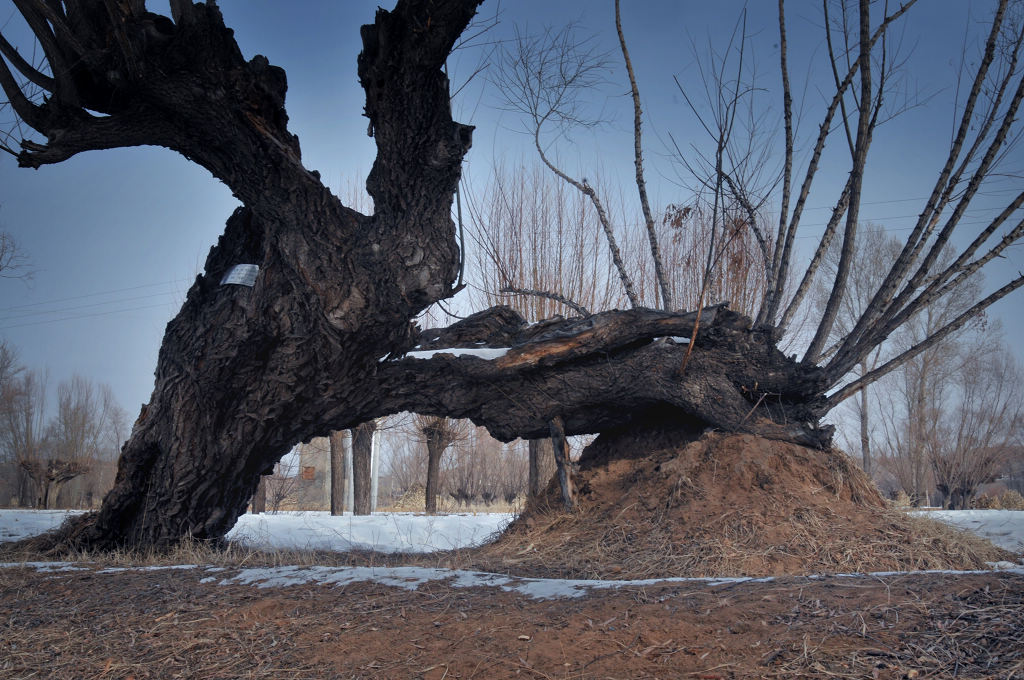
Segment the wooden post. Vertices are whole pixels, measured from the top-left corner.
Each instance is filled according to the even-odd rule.
[[[572,481],[568,447],[564,430],[564,422],[561,416],[556,416],[549,424],[558,478],[564,503],[567,511],[573,511],[576,507],[575,492]]]

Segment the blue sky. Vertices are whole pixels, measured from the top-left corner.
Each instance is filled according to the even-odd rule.
[[[34,171],[17,168],[12,156],[0,155],[0,228],[12,234],[30,257],[35,274],[30,284],[0,279],[0,335],[17,348],[24,365],[49,369],[51,386],[75,373],[112,385],[121,404],[133,415],[148,398],[164,325],[174,315],[236,202],[227,189],[203,170],[166,149],[140,148],[82,154],[64,163]],[[376,152],[362,116],[363,94],[355,77],[360,24],[371,21],[379,0],[304,0],[293,2],[262,0],[224,0],[220,5],[247,58],[262,53],[288,73],[287,108],[308,168],[319,170],[325,182],[344,198],[353,183],[360,186]],[[908,59],[906,88],[931,96],[930,100],[880,129],[873,148],[861,218],[882,223],[896,234],[912,223],[927,192],[952,129],[951,90],[965,29],[985,17],[994,1],[920,0],[901,35]],[[654,204],[680,200],[666,156],[667,133],[685,140],[701,138],[672,81],[673,74],[688,83],[694,81],[693,46],[719,45],[733,28],[744,3],[735,1],[623,0],[623,18],[647,113],[646,142]],[[485,177],[495,158],[531,158],[515,117],[499,109],[497,99],[481,77],[456,100],[456,118],[478,126],[467,162],[468,177]],[[507,0],[500,5],[502,23],[489,36],[507,39],[516,23],[530,31],[575,20],[609,50],[616,48],[611,0]],[[629,180],[631,169],[630,108],[623,71],[618,69],[616,90],[595,95],[611,121],[598,132],[576,136],[576,147],[561,146],[560,155],[570,165],[600,163],[608,175]],[[788,5],[792,78],[812,106],[820,101],[823,43],[817,2],[799,1]],[[772,96],[778,57],[774,2],[749,1],[747,30],[763,85]],[[997,305],[991,315],[1003,319],[1011,339],[1024,332],[1019,294]],[[1024,257],[1018,248],[988,276],[991,282],[1003,282],[1024,266]],[[456,82],[476,64],[480,53],[467,50],[454,56],[450,65]],[[16,10],[0,2],[0,27],[17,32]],[[835,194],[823,193],[810,199],[811,209],[829,205]],[[808,235],[824,210],[815,210],[805,220]],[[480,14],[492,15],[499,5],[488,1]],[[805,131],[817,127],[809,111]],[[840,176],[823,174],[823,187]],[[1020,149],[1012,160],[1020,170]]]

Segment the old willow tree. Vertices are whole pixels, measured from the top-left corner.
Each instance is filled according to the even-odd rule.
[[[731,124],[725,115],[709,176],[718,196],[744,209],[764,251],[767,293],[755,321],[717,305],[691,313],[638,308],[528,325],[507,307],[488,309],[448,328],[419,331],[411,321],[425,307],[454,293],[461,263],[450,209],[472,130],[452,120],[444,61],[480,0],[401,0],[363,28],[358,70],[378,155],[366,183],[376,211],[366,216],[343,205],[301,162],[298,140],[286,128],[284,73],[259,56],[245,62],[215,4],[170,0],[171,18],[148,13],[142,0],[13,0],[37,39],[46,63],[30,63],[6,41],[0,41],[0,84],[20,121],[41,136],[10,150],[25,168],[57,163],[83,151],[147,144],[176,150],[226,183],[243,205],[231,217],[178,315],[168,325],[158,361],[154,391],[122,452],[116,483],[99,512],[69,523],[48,539],[51,547],[166,546],[186,536],[222,537],[242,512],[260,477],[295,442],[401,410],[475,420],[503,440],[597,432],[658,417],[818,446],[830,444],[831,430],[818,422],[836,403],[1023,284],[1024,276],[1009,281],[928,339],[852,382],[849,370],[899,326],[1020,239],[1022,192],[973,233],[951,263],[936,265],[965,211],[1019,132],[1015,124],[1024,89],[1018,64],[1024,34],[1013,2],[1000,2],[976,72],[970,75],[949,154],[903,250],[853,330],[834,347],[825,347],[850,271],[865,164],[888,85],[885,33],[914,3],[878,18],[867,0],[851,10],[846,54],[833,54],[835,88],[806,167],[797,176],[783,4],[779,8],[785,163],[778,185],[779,222],[769,237],[756,209],[762,203],[725,155]],[[789,293],[794,239],[822,150],[833,136],[849,147],[849,172],[810,273],[835,234],[844,244],[830,299],[803,359],[783,355],[775,346],[807,289],[802,283]],[[234,284],[237,265],[250,265],[248,285]],[[639,98],[634,95],[639,166]],[[585,179],[574,186],[593,199]]]

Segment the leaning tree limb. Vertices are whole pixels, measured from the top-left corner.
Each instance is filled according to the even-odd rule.
[[[403,357],[380,362],[368,409],[374,416],[403,411],[470,419],[501,440],[548,437],[552,422],[560,418],[566,435],[598,432],[628,425],[652,416],[675,418],[696,427],[742,432],[819,447],[829,445],[832,429],[817,425],[825,410],[823,373],[815,366],[800,364],[776,350],[770,333],[751,330],[751,320],[722,306],[706,308],[701,315],[701,329],[685,373],[678,372],[697,318],[696,312],[677,314],[645,309],[605,312],[584,319],[554,320],[529,326],[510,307],[491,308],[447,329],[425,329],[416,350]]]

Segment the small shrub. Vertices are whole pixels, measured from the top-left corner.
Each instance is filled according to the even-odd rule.
[[[1000,495],[999,500],[1002,509],[1011,510],[1024,510],[1024,496],[1015,490],[1007,490]]]
[[[984,494],[976,497],[973,501],[972,506],[976,509],[985,509],[994,510],[1003,509],[1000,496],[996,494]]]
[[[898,507],[909,507],[912,505],[911,500],[909,496],[904,490],[900,489],[896,494],[893,500],[893,504]]]

